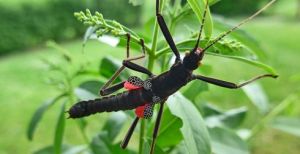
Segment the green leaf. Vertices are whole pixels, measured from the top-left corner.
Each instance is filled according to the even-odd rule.
[[[212,65],[208,64],[202,64],[201,67],[201,69],[198,69],[197,72],[199,72],[199,73],[207,75],[212,74],[213,70],[213,69]]]
[[[236,30],[235,32],[230,34],[231,37],[237,40],[245,45],[259,57],[265,57],[265,54],[258,41],[255,40],[250,34],[245,31],[238,29],[240,30]],[[231,25],[227,23],[229,22],[224,20],[226,19],[216,16],[213,19],[215,28],[221,31],[226,31],[230,29],[236,25]]]
[[[282,131],[293,135],[298,136],[300,137],[300,119],[295,117],[296,118],[288,117],[278,117],[276,118],[275,118],[271,124],[272,127],[274,128]]]
[[[93,138],[91,143],[90,146],[93,153],[94,154],[134,154],[134,152],[127,149],[121,149],[121,148],[119,143],[115,144],[113,144],[113,141],[108,139],[108,133],[106,131],[102,131],[101,133],[97,135]]]
[[[90,100],[98,98],[98,96],[84,89],[80,88],[76,88],[74,93],[75,93],[76,96],[81,100]]]
[[[210,116],[205,118],[206,123],[210,126],[208,127],[224,126],[232,128],[236,128],[241,125],[244,120],[246,116],[247,111],[248,111],[246,107],[240,107],[242,108],[232,109],[230,110],[221,114]]]
[[[144,2],[144,0],[129,0],[129,4],[130,2],[133,6],[142,5]]]
[[[252,138],[256,135],[268,124],[275,118],[276,118],[276,116],[282,112],[292,104],[298,102],[299,99],[297,95],[293,94],[292,94],[287,97],[281,102],[277,105],[271,110],[261,119],[252,127],[251,132],[252,132],[250,138],[249,136],[248,140]]]
[[[62,154],[75,154],[82,153],[87,150],[87,146],[86,145],[72,146],[67,145],[63,145],[62,148]],[[38,150],[33,153],[34,154],[52,154],[54,153],[54,149],[53,145],[49,146],[48,146]]]
[[[232,131],[228,129],[217,127],[215,128],[210,128],[209,131],[212,142],[212,152],[215,154],[249,154],[250,152],[247,145],[245,141],[244,141],[236,134]]]
[[[61,98],[65,96],[65,94],[63,94],[58,96],[53,99],[46,101],[36,110],[32,117],[27,130],[27,138],[30,140],[34,139],[33,138],[33,136],[38,125],[38,124],[41,120],[46,110],[56,102],[61,99]]]
[[[94,154],[112,154],[108,146],[104,141],[104,138],[106,134],[103,134],[108,132],[104,132],[96,136],[92,139],[91,146],[92,150]]]
[[[290,117],[294,117],[299,116],[300,110],[300,104],[298,103],[293,103],[291,104],[285,108],[283,112],[282,111],[282,115]],[[299,97],[298,95],[294,101],[297,102],[298,99],[299,101],[300,94]]]
[[[54,149],[52,145],[51,146],[47,146],[38,150],[32,153],[35,154],[53,154],[54,153]]]
[[[208,84],[205,82],[193,82],[193,83],[189,85],[189,86],[183,93],[183,95],[191,101],[194,102],[197,96],[201,93],[208,90]]]
[[[207,54],[208,54],[221,57],[232,59],[247,63],[248,64],[249,64],[262,69],[272,74],[273,75],[277,75],[276,71],[271,67],[267,65],[257,61],[241,57],[234,56],[224,55],[212,53],[208,52]]]
[[[219,115],[223,113],[223,111],[220,111],[222,110],[212,104],[208,103],[206,103],[202,108],[203,113],[204,117],[210,116]]]
[[[91,37],[94,33],[95,35],[95,30],[96,32],[97,28],[93,26],[89,26],[86,30],[84,35],[82,44],[83,48],[84,48],[87,42]]]
[[[210,50],[209,52],[225,55],[234,56],[242,57],[255,60],[257,57],[255,53],[253,53],[253,51],[248,49],[248,48],[239,42],[238,41],[226,38],[224,38],[213,45],[213,47],[208,50]]]
[[[175,149],[172,149],[172,153],[177,154],[184,154],[188,153],[187,147],[185,145],[184,141],[181,142],[177,145],[175,145],[177,146],[173,148]]]
[[[157,142],[156,142],[159,147],[164,148],[177,145],[183,138],[182,133],[181,135],[180,128],[181,128],[183,124],[180,118],[176,117],[177,116],[172,115],[169,109],[164,110],[164,111],[160,127],[158,135]],[[152,129],[149,129],[151,136],[152,136],[152,133],[154,125],[153,123]],[[177,135],[174,135],[175,134]]]
[[[127,38],[125,37],[120,37],[119,42],[117,45],[119,47],[126,49],[127,45]],[[137,51],[141,50],[141,46],[139,41],[138,43],[136,42],[131,41],[130,44],[130,49],[133,50],[137,50]]]
[[[79,118],[81,119],[77,119],[79,125],[81,130],[84,130],[86,127],[88,123],[87,122],[84,118]]]
[[[243,90],[251,101],[259,110],[263,115],[269,111],[269,102],[267,97],[262,87],[257,83],[253,83],[242,87]]]
[[[149,18],[143,25],[143,27],[142,31],[141,31],[138,33],[140,37],[144,39],[145,43],[150,43],[152,42],[151,38],[154,30],[153,28],[153,24],[154,25],[156,21],[156,17],[150,15],[151,14],[145,13],[143,13],[149,15]],[[149,6],[147,9],[151,9]],[[152,3],[154,2],[149,2]],[[147,3],[149,3],[148,1]],[[154,10],[154,7],[153,8]],[[140,48],[140,45],[139,46]]]
[[[151,149],[150,150],[151,144],[151,140],[145,140],[144,143],[144,148],[145,146],[143,153],[145,154],[149,154]],[[152,153],[157,154],[168,154],[161,149],[163,148],[160,148],[156,143],[154,150],[154,152]]]
[[[222,120],[225,125],[231,128],[236,128],[240,126],[242,124],[246,117],[246,115],[248,111],[249,110],[245,107],[239,107],[241,108],[232,109],[224,113],[223,116]]]
[[[211,6],[221,1],[222,0],[209,0],[209,5]]]
[[[102,130],[104,130],[108,132],[107,137],[108,135],[109,140],[114,141],[114,140],[120,132],[122,127],[125,123],[127,121],[127,117],[125,113],[121,111],[119,112],[115,112],[111,113],[110,117],[109,118],[106,122]]]
[[[208,0],[187,0],[190,6],[196,15],[198,19],[200,24],[201,24],[203,16],[203,13],[205,9],[206,1]],[[204,26],[204,31],[206,35],[206,37],[210,38],[212,33],[213,27],[213,23],[211,15],[209,9],[207,11],[206,18]]]
[[[83,40],[83,44],[87,44],[85,43],[89,40],[87,39],[90,39],[91,35],[95,34],[95,32],[97,28],[92,26],[91,26],[87,28],[84,35]]]
[[[63,148],[63,154],[75,154],[82,153],[88,149],[86,145],[81,145],[77,146],[73,146],[66,149],[64,150]]]
[[[65,115],[64,117],[65,109],[65,104],[67,103],[63,103],[62,107],[61,108],[59,116],[56,127],[55,131],[54,144],[54,153],[57,154],[61,154],[62,152],[62,145],[64,132],[65,126]]]
[[[192,154],[196,153],[207,154],[211,154],[211,149],[209,135],[206,126],[205,122],[203,120],[201,115],[195,106],[187,99],[181,94],[177,93],[171,96],[170,96],[167,103],[171,113],[180,118],[183,122],[183,126],[181,129],[181,133],[183,134],[184,142],[185,147],[186,145],[187,152]]]
[[[105,77],[107,78],[111,78],[112,76],[122,65],[121,61],[119,60],[108,56],[108,57],[103,58],[100,65],[99,70],[100,74]],[[129,73],[125,70],[124,70],[117,79],[117,81],[125,80],[129,77]]]
[[[93,94],[98,95],[99,93],[99,89],[101,88],[104,83],[100,81],[92,80],[88,81],[86,81],[80,84],[79,86],[80,88],[92,93]]]
[[[227,47],[226,51],[223,51],[219,49],[210,48],[206,53],[206,54],[210,55],[215,56],[232,59],[240,61],[251,65],[262,69],[274,75],[277,75],[276,71],[271,67],[258,61],[254,59],[253,58],[253,53],[246,52],[247,50],[242,51],[244,52],[239,52],[239,50],[236,50],[236,47],[230,43],[225,44]],[[176,45],[179,50],[182,51],[190,50],[196,40],[194,39],[189,39],[191,40],[187,40],[180,42],[179,41]],[[159,57],[167,53],[168,52],[170,52],[169,47],[167,47],[162,49],[157,52],[156,57]],[[202,45],[200,46],[205,46],[208,40],[203,40],[200,44]],[[217,45],[217,47],[219,43],[221,47],[222,43],[223,42],[219,42],[215,44]]]

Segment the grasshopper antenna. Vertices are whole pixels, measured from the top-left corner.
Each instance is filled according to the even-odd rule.
[[[200,29],[200,31],[198,37],[197,42],[195,46],[193,51],[197,51],[196,50],[198,47],[200,41],[204,26],[207,12],[209,4],[208,0],[206,0],[206,3],[203,15],[201,24]]]
[[[203,53],[205,51],[212,46],[217,42],[229,34],[234,31],[238,28],[252,19],[256,16],[260,14],[260,13],[266,9],[277,0],[273,0],[271,1],[258,11],[251,16],[241,22],[236,26],[229,30],[221,34],[216,38],[212,41],[212,43],[207,46],[203,49]]]

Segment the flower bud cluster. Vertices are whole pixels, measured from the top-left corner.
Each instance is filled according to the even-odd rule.
[[[108,33],[110,33],[116,36],[122,35],[126,34],[126,33],[123,28],[123,26],[119,23],[115,21],[109,22],[110,23],[106,22],[106,21],[101,13],[97,12],[96,11],[94,15],[91,14],[90,10],[87,9],[85,12],[81,11],[79,12],[75,12],[74,15],[77,19],[85,24],[85,25],[90,26],[97,27],[97,30],[94,32],[96,33],[98,37]]]
[[[219,41],[219,45],[220,44],[224,46],[226,46],[233,49],[240,50],[244,47],[240,42],[234,40],[228,39],[223,39]]]

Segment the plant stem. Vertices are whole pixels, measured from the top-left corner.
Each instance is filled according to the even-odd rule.
[[[146,68],[152,72],[154,64],[155,58],[155,53],[157,46],[158,27],[158,24],[155,22],[153,38],[152,40],[153,40],[152,46],[150,52],[148,52],[149,56],[148,57],[148,67]],[[144,148],[144,140],[146,125],[146,121],[143,119],[141,119],[140,131],[139,146],[139,154],[143,154]]]
[[[278,105],[271,111],[253,127],[252,126],[251,132],[252,132],[250,137],[246,140],[249,141],[247,142],[252,141],[253,137],[257,135],[265,126],[268,123],[277,115],[281,112],[288,106],[292,103],[297,101],[298,100],[297,96],[293,94],[289,96]]]
[[[76,102],[76,97],[74,95],[74,89],[71,82],[72,80],[72,78],[68,77],[66,77],[67,84],[68,86],[68,90],[69,102],[72,104]],[[84,140],[87,145],[89,145],[89,140],[86,134],[80,124],[80,121],[76,120],[76,123],[79,128],[79,129]]]
[[[153,70],[154,64],[156,57],[157,44],[158,38],[159,27],[157,21],[155,21],[154,28],[154,30],[152,38],[152,43],[151,50],[148,51],[148,70],[152,72]],[[146,126],[146,122],[143,118],[141,121],[140,130],[139,147],[139,154],[143,154],[144,148],[144,139]],[[164,0],[161,0],[160,7],[159,9],[161,10],[164,3]]]
[[[139,154],[143,154],[144,145],[144,141],[145,127],[145,120],[143,119],[141,119],[140,131],[139,146]]]
[[[151,56],[154,56],[157,49],[157,45],[158,33],[158,25],[157,21],[155,21],[154,30],[153,37],[152,35],[153,42],[152,43],[151,52],[148,54],[150,54],[149,57],[150,55],[149,60]]]
[[[151,50],[147,53],[149,54],[148,59],[148,70],[153,71],[154,62],[156,58],[155,53],[157,49],[157,44],[158,34],[159,28],[158,30],[158,25],[157,21],[155,21],[154,28],[154,30],[152,38],[152,45]],[[141,121],[140,130],[139,147],[139,154],[143,154],[144,148],[144,138],[145,134],[146,122],[143,118]],[[161,2],[161,6],[162,4],[164,2]],[[160,8],[161,10],[161,7]]]

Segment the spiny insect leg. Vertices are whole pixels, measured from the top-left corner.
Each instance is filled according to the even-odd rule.
[[[123,62],[123,66],[127,67],[128,68],[136,71],[142,73],[146,74],[151,77],[152,76],[154,75],[147,69],[132,62],[130,61],[141,59],[145,57],[145,49],[144,42],[141,38],[140,42],[141,40],[142,51],[142,55],[140,56],[129,58],[125,59]],[[129,56],[129,53],[128,54]]]
[[[99,94],[102,96],[103,96],[102,94],[106,95],[105,94],[106,89],[111,85],[111,84],[119,75],[125,68],[125,66],[121,66],[114,74],[103,86],[100,90]],[[129,56],[130,48],[130,35],[128,32],[126,35],[127,39],[126,53],[126,57],[127,59],[130,55]]]
[[[125,149],[127,146],[133,133],[134,129],[135,129],[137,124],[139,120],[139,119],[137,116],[131,125],[127,133],[126,134],[126,135],[122,142],[120,146],[121,146],[121,148]]]
[[[176,57],[176,61],[180,61],[181,60],[179,52],[177,48],[171,35],[169,30],[163,17],[160,13],[159,10],[160,5],[160,1],[158,0],[156,0],[156,11],[157,21],[164,36],[166,40]]]
[[[124,66],[131,69],[141,73],[147,74],[149,77],[153,76],[152,72],[151,72],[147,69],[146,68],[131,62],[126,60],[124,60],[123,63]]]
[[[124,87],[124,85],[125,81],[118,83],[112,86],[105,89],[101,89],[100,91],[100,95],[103,96],[111,94]]]
[[[110,80],[105,83],[101,88],[99,92],[100,95],[102,96],[106,95],[106,90],[110,88],[108,88],[114,80],[118,77],[120,73],[124,70],[125,66],[123,66],[119,68],[110,79]],[[117,88],[116,91],[118,90]]]
[[[163,101],[160,105],[160,107],[157,117],[155,124],[155,126],[153,132],[151,147],[150,154],[153,154],[154,152],[156,140],[159,130],[160,125],[163,112],[164,104],[164,103]]]
[[[133,70],[147,74],[151,76],[152,76],[152,73],[145,68],[141,67],[143,66],[138,66],[138,65],[131,62],[131,61],[141,59],[145,57],[145,49],[144,42],[141,38],[141,42],[142,50],[143,54],[142,55],[137,57],[129,58],[130,54],[130,34],[126,34],[127,38],[126,58],[123,62],[123,66],[120,67],[114,74],[110,79],[109,81],[105,83],[103,87],[101,88],[99,93],[103,96],[104,95],[110,94],[116,91],[121,88],[122,88],[120,84],[124,82],[119,83],[114,86],[110,88],[108,88],[112,83],[120,74],[125,68],[126,67],[127,67]]]
[[[242,87],[257,80],[262,78],[267,77],[277,78],[278,76],[270,74],[265,74],[263,75],[257,76],[240,84],[236,84],[231,82],[221,80],[212,78],[199,75],[193,75],[193,79],[196,79],[201,80],[208,83],[216,85],[222,87],[232,89],[237,89]]]
[[[139,119],[142,118],[143,118],[147,119],[152,117],[153,112],[153,108],[154,104],[146,104],[142,106],[141,106],[137,108],[136,108],[135,112],[137,117],[135,119],[131,125],[131,126],[126,134],[126,135],[122,142],[120,146],[121,146],[121,148],[125,149],[127,146],[132,135],[135,128],[137,124]]]

